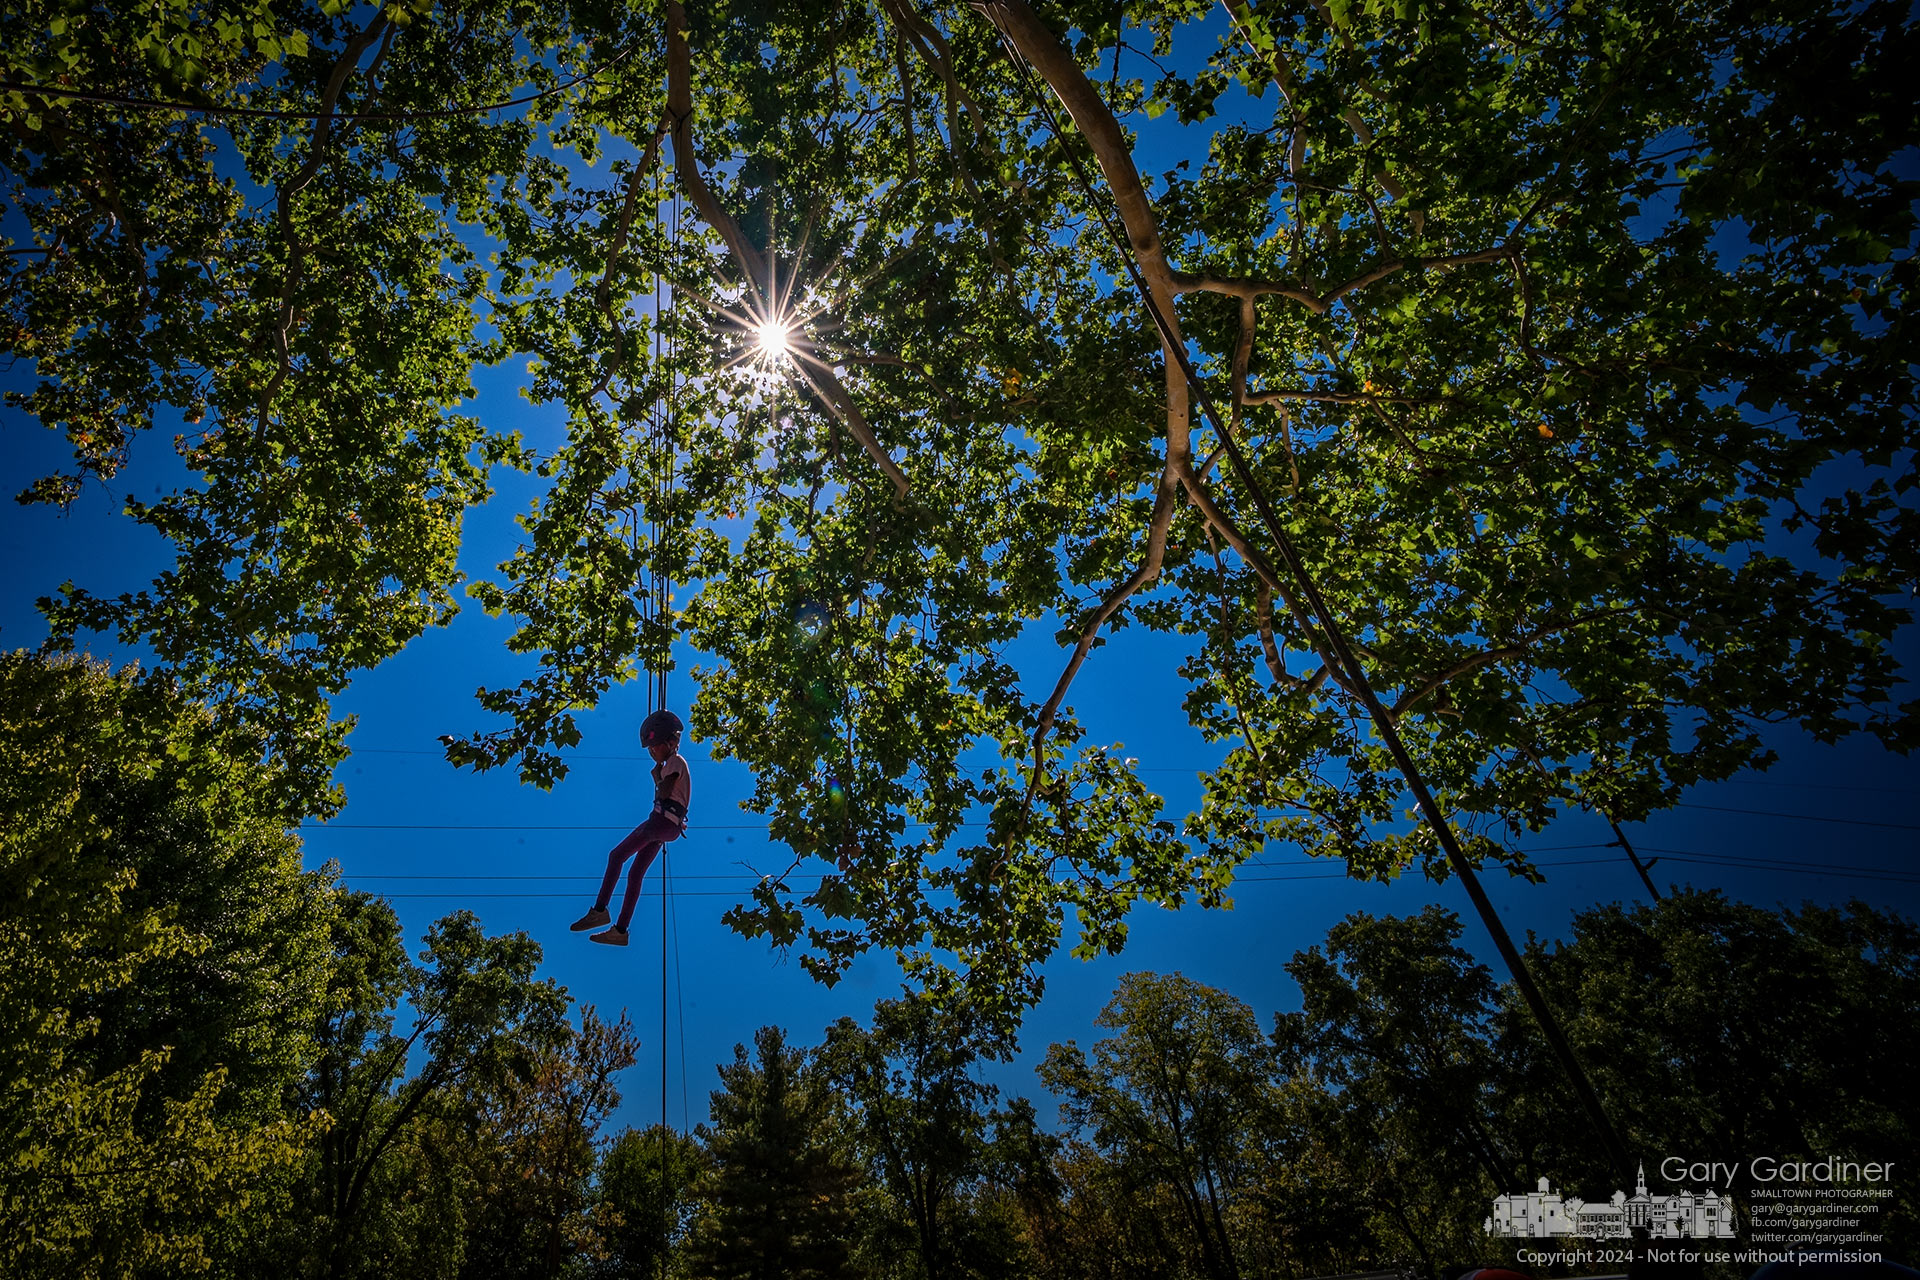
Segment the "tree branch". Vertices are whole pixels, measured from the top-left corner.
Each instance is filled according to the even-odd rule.
[[[1300,601],[1264,554],[1251,544],[1232,519],[1214,500],[1202,479],[1189,464],[1182,472],[1180,479],[1189,501],[1230,546],[1252,567],[1267,588],[1280,596],[1295,624],[1319,657],[1328,674],[1342,687],[1352,691],[1338,664],[1331,659],[1325,640],[1312,625]]]
[[[736,221],[720,203],[700,171],[692,144],[691,58],[686,38],[687,20],[680,0],[670,0],[667,7],[668,101],[676,174],[702,218],[721,235],[749,284],[765,300],[770,300],[778,289],[769,264],[749,242]],[[873,434],[832,369],[820,363],[815,374],[805,374],[810,385],[894,485],[896,501],[906,498],[911,484]]]
[[[1466,265],[1508,260],[1514,254],[1510,245],[1496,248],[1434,258],[1411,257],[1386,261],[1323,294],[1317,293],[1303,284],[1251,278],[1177,272],[1172,273],[1173,286],[1177,292],[1209,292],[1244,298],[1273,294],[1290,298],[1303,304],[1316,314],[1325,314],[1346,295],[1379,282],[1404,270],[1443,269]]]
[[[1423,406],[1445,403],[1449,397],[1422,397],[1308,390],[1277,389],[1246,393],[1243,400],[1247,405],[1255,405],[1300,402],[1366,405],[1394,404],[1412,406]]]
[[[392,39],[394,29],[383,10],[359,33],[350,39],[331,69],[314,122],[307,159],[289,182],[281,183],[276,193],[276,222],[288,256],[281,283],[278,318],[273,337],[278,364],[275,373],[263,391],[257,408],[257,431],[264,436],[270,406],[292,371],[290,336],[294,315],[294,295],[304,271],[304,248],[293,226],[293,202],[317,176],[331,140],[334,108],[361,55],[379,38],[383,43]]]
[[[1085,619],[1079,640],[1049,699],[1042,707],[1033,737],[1037,763],[1038,748],[1051,728],[1060,705],[1104,624],[1114,616],[1132,595],[1159,575],[1162,565],[1165,543],[1175,508],[1173,487],[1163,481],[1149,528],[1147,546],[1140,565],[1131,577],[1110,592],[1100,605]]]
[[[637,211],[641,181],[653,167],[661,144],[670,128],[672,117],[663,111],[658,125],[642,156],[629,175],[619,218],[613,239],[609,247],[603,273],[595,292],[596,302],[603,312],[609,311],[612,272],[625,252]]]
[[[1145,281],[1176,342],[1182,341],[1175,309],[1175,275],[1167,259],[1152,204],[1132,158],[1123,129],[1071,53],[1023,0],[975,0],[975,8],[985,14],[1007,41],[1054,92],[1093,153],[1117,207],[1131,249]],[[1178,475],[1190,468],[1189,389],[1180,368],[1180,359],[1163,338],[1168,434],[1167,474]]]
[[[1602,618],[1633,611],[1633,606],[1618,606],[1590,610],[1575,618],[1538,628],[1509,645],[1476,653],[1460,660],[1403,695],[1391,708],[1391,716],[1397,720],[1405,713],[1436,692],[1450,680],[1488,665],[1523,655],[1537,642],[1550,636]]]
[[[1272,624],[1272,588],[1261,578],[1256,599],[1256,622],[1264,659],[1274,682],[1289,688],[1312,693],[1325,683],[1330,669],[1325,663],[1312,676],[1302,677],[1292,675],[1285,667],[1284,656],[1278,646]]]

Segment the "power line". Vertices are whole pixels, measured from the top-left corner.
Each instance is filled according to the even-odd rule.
[[[1762,870],[1815,874],[1855,873],[1862,876],[1905,878],[1909,873],[1909,868],[1891,867],[1870,867],[1853,864],[1835,864],[1825,863],[1811,866],[1806,863],[1730,854],[1716,854],[1682,850],[1671,850],[1648,847],[1646,851],[1659,855],[1665,860],[1690,861],[1718,860],[1730,865]]]
[[[1920,824],[1900,823],[1818,815],[1807,815],[1681,802],[1674,807],[1680,808],[1807,821],[1908,830],[1920,830]]]
[[[354,875],[357,880],[455,880],[465,882],[496,881],[576,881],[598,884],[602,878],[598,875],[560,873],[544,875],[519,874],[425,873],[368,873]],[[1561,852],[1605,848],[1609,846],[1598,842],[1591,843],[1535,847],[1526,853]],[[1329,860],[1322,858],[1309,858],[1296,861],[1267,861],[1257,864],[1268,868],[1323,865]],[[680,880],[730,880],[740,878],[734,875],[700,874],[680,874]],[[1597,863],[1610,863],[1616,860],[1609,857],[1590,860]],[[1565,861],[1540,865],[1576,865]]]
[[[1706,866],[1920,885],[1920,876],[1904,874],[1899,868],[1876,868],[1845,864],[1814,866],[1691,851],[1650,849],[1664,860]],[[398,875],[378,874],[359,876],[348,874],[348,881],[379,880],[444,880],[466,883],[518,880],[597,882],[597,876],[523,876]],[[576,898],[579,892],[464,892],[451,888],[441,892],[385,894],[381,896],[397,899],[437,898]],[[734,897],[768,878],[749,875],[736,877],[712,875],[682,875],[681,880],[738,880],[734,889],[674,890],[678,896]],[[1343,879],[1367,882],[1341,870],[1303,874],[1235,876],[1234,885]],[[1573,867],[1617,865],[1618,859],[1609,857],[1534,863],[1538,867],[1552,869]],[[824,876],[782,877],[782,881],[797,882],[800,890],[817,888]]]
[[[1833,791],[1904,796],[1913,794],[1912,788],[1866,786],[1849,784],[1790,782],[1761,779],[1731,778],[1699,784],[1705,786],[1735,785],[1822,791]],[[1168,773],[1196,775],[1221,767],[1215,764],[1198,766],[1139,766],[1133,770],[1137,773]],[[353,748],[351,755],[378,754],[444,757],[444,752],[421,749],[374,748]],[[620,754],[573,754],[565,757],[570,760],[650,763],[650,758],[642,755]],[[1676,807],[1707,807],[1681,801]],[[1808,815],[1770,815],[1775,816],[1804,817]],[[1731,812],[1747,812],[1743,810],[1727,810]]]
[[[631,830],[631,824],[541,824],[361,823],[326,822],[302,824],[299,829],[303,831],[345,830],[450,831],[622,831]],[[1681,802],[1675,808],[1901,830],[1920,830],[1920,824],[1902,823],[1823,815],[1798,814]],[[688,830],[769,830],[767,822],[737,824],[689,824]],[[988,825],[984,820],[964,820],[951,825],[958,827],[976,827]],[[908,820],[907,827],[930,827],[938,824]]]
[[[135,97],[74,88],[0,80],[0,89],[32,94],[47,100],[67,100],[134,109],[214,116],[261,119],[401,122],[478,115],[532,103],[565,91],[617,67],[638,51],[638,44],[598,68],[594,68],[573,79],[526,96],[474,106],[401,112],[322,112],[197,103]]]
[[[631,831],[638,824],[410,824],[350,823],[328,822],[302,825],[297,829],[305,831],[351,830],[452,831],[620,831]],[[686,830],[769,830],[768,823],[753,824],[689,824]],[[957,824],[964,826],[986,825],[983,821]],[[927,823],[908,823],[909,826],[927,826]]]

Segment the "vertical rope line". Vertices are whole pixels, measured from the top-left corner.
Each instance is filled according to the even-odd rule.
[[[667,602],[665,483],[662,478],[674,445],[672,418],[675,398],[671,338],[665,334],[667,297],[663,273],[656,272],[654,331],[656,376],[664,367],[666,379],[652,470],[655,523],[652,615],[658,625],[670,625]],[[660,1277],[665,1280],[671,1239],[671,1189],[669,1169],[668,1071],[669,893],[670,865],[664,844],[657,855],[661,904],[661,995],[659,1191],[661,1202]],[[665,652],[656,666],[649,658],[648,706],[666,710],[666,668],[670,660],[670,639]],[[677,193],[673,226],[669,230],[669,240],[677,246]],[[656,188],[655,218],[658,223],[660,199]]]
[[[665,505],[671,501],[676,485],[677,453],[679,431],[677,331],[669,326],[665,336],[668,388],[666,425],[667,447],[663,461],[665,471],[663,513],[670,521],[672,512]],[[662,586],[662,617],[667,626],[666,647],[660,673],[660,706],[667,707],[674,631],[673,621],[672,576],[669,572]],[[679,192],[676,186],[672,196],[670,238],[674,260],[677,265],[679,249],[681,209]],[[667,287],[669,311],[677,308],[677,291],[670,282]]]
[[[658,506],[651,493],[644,502],[648,509],[648,537],[649,547],[647,599],[643,612],[643,650],[648,634],[659,617],[657,606],[660,552]],[[654,310],[651,326],[652,360],[651,371],[656,377],[662,361],[662,307],[663,273],[655,267]],[[664,704],[657,701],[652,658],[649,652],[646,657],[647,679],[647,714]],[[658,469],[657,453],[651,448],[645,454],[648,478],[651,482]],[[653,415],[653,446],[657,449],[661,432],[662,412],[657,406]],[[660,178],[657,170],[653,178],[656,226],[660,199]]]
[[[669,1174],[668,1091],[668,932],[669,873],[666,852],[664,846],[658,859],[661,874],[660,891],[662,906],[661,954],[660,1125],[660,1192],[662,1204],[661,1275],[663,1280],[667,1272],[667,1257],[671,1241],[671,1200]]]
[[[682,1089],[682,1133],[690,1132],[690,1107],[688,1097],[688,1072],[686,1062],[686,1040],[684,988],[684,973],[681,961],[681,950],[677,919],[677,902],[670,902],[674,958],[674,970]]]

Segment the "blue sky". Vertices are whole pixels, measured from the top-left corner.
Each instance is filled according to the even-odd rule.
[[[625,1076],[619,1123],[646,1124],[661,1116],[663,1068],[668,1121],[703,1120],[717,1065],[764,1023],[782,1024],[796,1043],[811,1044],[841,1014],[864,1019],[875,1000],[898,994],[898,975],[888,957],[868,956],[838,988],[820,988],[793,961],[730,932],[719,919],[761,869],[781,870],[791,859],[738,804],[753,788],[743,766],[709,761],[701,743],[687,743],[694,789],[690,831],[655,867],[627,950],[594,946],[565,928],[589,903],[609,846],[647,813],[652,792],[636,733],[647,691],[629,684],[584,718],[569,777],[550,793],[520,785],[509,771],[477,776],[447,767],[435,739],[484,726],[474,689],[513,683],[525,669],[504,647],[513,625],[469,606],[451,627],[424,636],[395,660],[356,681],[337,706],[359,720],[341,776],[349,803],[334,822],[304,834],[309,866],[337,861],[347,885],[389,896],[412,939],[449,910],[472,909],[492,932],[527,930],[547,949],[544,972],[608,1016],[627,1010],[643,1037],[640,1063]],[[1660,882],[1711,886],[1758,905],[1851,900],[1920,913],[1919,822],[1912,809],[1920,768],[1862,738],[1827,748],[1785,729],[1769,738],[1782,759],[1772,772],[1695,790],[1682,807],[1628,831]],[[1008,1093],[1039,1093],[1031,1068],[1052,1040],[1095,1038],[1092,1021],[1121,974],[1136,969],[1175,971],[1234,992],[1265,1018],[1298,1002],[1283,964],[1349,912],[1407,913],[1435,901],[1469,917],[1464,942],[1494,964],[1492,948],[1456,883],[1362,884],[1277,845],[1241,878],[1233,911],[1140,911],[1125,954],[1082,963],[1063,954],[1047,968],[1047,996],[1028,1019],[1018,1060],[989,1073]],[[142,587],[168,560],[158,538],[117,515],[123,497],[182,478],[167,446],[171,423],[141,441],[120,488],[90,488],[69,512],[0,503],[0,645],[35,646],[46,633],[32,602],[70,579],[101,595]],[[1178,643],[1133,626],[1095,653],[1071,696],[1095,742],[1124,743],[1177,818],[1198,801],[1195,773],[1219,759],[1179,711]],[[1571,913],[1597,903],[1637,899],[1644,891],[1600,819],[1574,814],[1526,843],[1549,877],[1543,886],[1496,877],[1487,885],[1513,933],[1563,936]],[[462,563],[469,576],[487,576],[514,544],[512,517],[535,493],[533,478],[502,472],[495,501],[470,517]],[[516,369],[477,370],[477,413],[496,430],[523,430],[536,445],[560,430],[552,412],[519,399]],[[60,439],[9,410],[0,420],[7,494],[66,460]],[[1167,115],[1144,138],[1142,169],[1158,173],[1183,155],[1202,156],[1212,125],[1184,130]],[[1035,695],[1050,687],[1061,661],[1047,625],[1013,652]],[[684,714],[700,655],[681,649],[672,702]],[[669,928],[662,934],[662,884],[671,884]],[[98,657],[138,657],[100,641]]]
[[[310,867],[336,860],[348,885],[389,896],[412,938],[449,910],[472,909],[492,932],[526,930],[546,948],[544,972],[608,1016],[626,1009],[643,1037],[640,1063],[625,1075],[620,1123],[646,1124],[660,1116],[663,1045],[669,1121],[702,1120],[718,1065],[761,1024],[778,1023],[805,1045],[841,1014],[864,1020],[874,1000],[898,994],[898,976],[889,958],[869,956],[835,989],[817,986],[793,961],[729,931],[719,919],[758,870],[784,868],[791,858],[739,804],[753,786],[742,765],[710,762],[701,743],[686,744],[695,784],[691,831],[663,859],[671,889],[663,1036],[661,864],[656,864],[627,950],[594,946],[565,928],[589,903],[609,846],[647,813],[652,789],[636,734],[647,694],[629,684],[584,718],[569,777],[549,793],[519,784],[510,772],[458,773],[443,762],[435,738],[482,724],[473,690],[516,677],[518,661],[503,648],[511,624],[468,607],[451,627],[425,635],[396,659],[357,680],[338,705],[358,721],[340,776],[349,801],[335,822],[303,834]],[[1920,791],[1920,768],[1862,738],[1826,748],[1785,730],[1771,738],[1783,758],[1773,771],[1695,790],[1683,807],[1628,830],[1662,884],[1691,883],[1763,905],[1852,900],[1920,914],[1920,867],[1911,797]],[[1047,996],[1028,1018],[1018,1059],[990,1074],[1007,1092],[1038,1094],[1031,1068],[1051,1041],[1096,1038],[1092,1021],[1121,974],[1136,969],[1176,971],[1236,993],[1265,1018],[1298,1002],[1283,963],[1348,912],[1407,913],[1435,901],[1467,916],[1466,945],[1498,964],[1457,883],[1362,884],[1276,845],[1236,885],[1233,911],[1139,911],[1125,953],[1084,963],[1062,955],[1047,968]],[[101,594],[141,586],[164,562],[158,538],[116,516],[125,491],[93,488],[66,514],[44,507],[0,506],[0,556],[9,567],[0,597],[0,644],[31,647],[46,634],[32,601],[70,578]],[[1095,654],[1072,695],[1095,741],[1124,743],[1177,818],[1198,799],[1196,772],[1218,759],[1179,712],[1180,688],[1169,678],[1160,697],[1141,673],[1172,673],[1177,643],[1130,627]],[[1575,814],[1528,842],[1549,877],[1538,887],[1496,875],[1488,886],[1512,932],[1562,936],[1573,911],[1645,892],[1599,820]],[[505,554],[532,481],[507,472],[495,501],[471,516],[463,561],[469,574],[484,574]],[[10,413],[0,425],[9,492],[61,461],[65,446],[51,433]],[[551,430],[515,392],[510,371],[482,371],[479,410],[498,426]],[[1035,686],[1049,685],[1060,662],[1047,629],[1017,655]],[[170,481],[162,432],[137,453],[130,487]],[[673,700],[683,711],[700,655],[681,649]],[[116,660],[129,655],[98,641],[93,652]]]

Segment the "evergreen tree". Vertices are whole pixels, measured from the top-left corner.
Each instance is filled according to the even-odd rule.
[[[718,1280],[831,1280],[852,1275],[848,1244],[852,1228],[851,1197],[860,1175],[846,1154],[836,1106],[826,1082],[802,1051],[787,1048],[780,1028],[768,1026],[755,1033],[755,1055],[751,1060],[744,1045],[737,1046],[734,1063],[719,1068],[724,1087],[711,1095],[713,1124],[701,1128],[711,1163],[699,1187],[709,1209],[695,1230],[691,1248],[694,1273]]]

